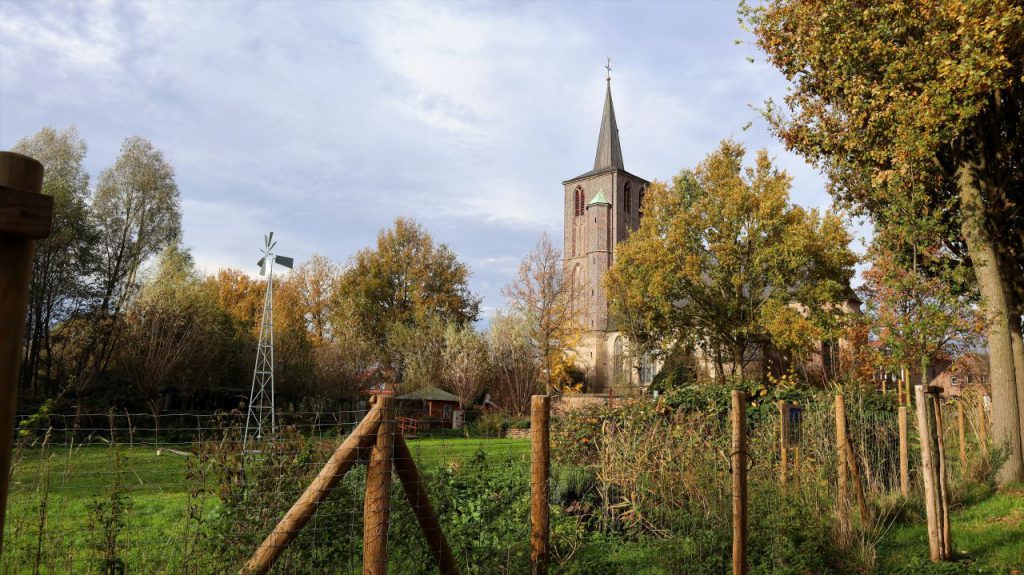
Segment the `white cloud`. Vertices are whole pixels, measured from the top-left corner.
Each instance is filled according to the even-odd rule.
[[[501,304],[500,290],[542,230],[561,238],[562,181],[590,169],[604,94],[604,57],[613,56],[613,88],[627,169],[643,177],[663,179],[693,165],[730,133],[755,148],[767,145],[794,177],[794,199],[813,205],[827,204],[820,176],[773,140],[748,104],[783,94],[784,83],[769,65],[744,61],[754,48],[731,44],[739,36],[732,3],[357,3],[105,2],[71,4],[1,2],[0,10],[0,145],[6,146],[46,125],[76,124],[91,146],[86,165],[94,175],[113,162],[122,138],[136,133],[152,140],[175,166],[183,198],[185,237],[199,263],[211,270],[228,264],[249,270],[263,232],[275,229],[288,253],[300,260],[317,251],[339,261],[374,241],[377,231],[402,214],[417,218],[474,266],[473,287],[483,293],[488,311]]]

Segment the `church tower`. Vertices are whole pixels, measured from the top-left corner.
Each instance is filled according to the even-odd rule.
[[[609,318],[609,304],[603,285],[604,276],[614,261],[616,246],[638,227],[642,216],[641,204],[647,181],[625,170],[612,98],[609,73],[594,166],[592,170],[564,182],[564,272],[571,281],[575,314],[583,330],[583,340],[577,349],[578,361],[586,370],[592,392],[603,392],[626,385],[631,376],[629,368],[623,369],[622,338]]]

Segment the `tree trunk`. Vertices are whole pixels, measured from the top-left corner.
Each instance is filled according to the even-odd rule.
[[[735,343],[732,347],[732,362],[733,360],[732,375],[736,381],[741,381],[743,378],[743,348]]]
[[[982,308],[985,312],[992,395],[992,421],[993,441],[996,446],[1009,449],[1009,456],[997,472],[996,481],[1001,484],[1024,480],[1024,455],[1022,455],[1021,424],[1009,321],[1009,309],[993,243],[987,230],[984,204],[975,176],[977,164],[967,159],[957,168],[957,182],[961,205],[962,230],[974,268],[982,298]]]
[[[1009,329],[1014,363],[1019,416],[1022,447],[1024,447],[1024,339],[1022,335],[1020,327],[1014,325],[1012,321]]]

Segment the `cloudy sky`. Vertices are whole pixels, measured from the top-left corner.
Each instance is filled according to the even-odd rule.
[[[471,287],[483,297],[487,313],[504,304],[499,292],[542,231],[561,239],[562,181],[592,168],[604,93],[606,55],[612,57],[612,85],[626,169],[648,179],[666,179],[697,162],[726,136],[741,140],[751,150],[765,146],[794,178],[793,201],[826,209],[831,204],[819,173],[774,142],[753,106],[785,94],[785,79],[768,66],[739,25],[734,2],[470,2],[434,3],[304,2],[108,2],[54,3],[4,0],[0,5],[0,149],[46,126],[76,126],[88,144],[87,168],[94,177],[113,162],[124,137],[142,135],[163,151],[176,170],[184,217],[184,242],[207,271],[229,265],[253,272],[264,232],[276,231],[280,252],[302,260],[317,252],[343,263],[400,215],[417,219],[440,241],[447,242],[472,269]]]

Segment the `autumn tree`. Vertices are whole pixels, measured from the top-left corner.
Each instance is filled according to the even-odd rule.
[[[340,273],[340,268],[323,255],[315,254],[307,260],[295,267],[289,274],[289,278],[295,285],[296,292],[303,311],[307,329],[317,343],[333,340],[331,320],[332,308],[337,299],[334,293]]]
[[[515,413],[524,414],[529,412],[531,397],[540,390],[541,365],[537,360],[530,335],[530,321],[521,315],[499,313],[490,321],[489,342],[489,361],[493,374],[496,398],[499,404]]]
[[[460,327],[454,324],[450,324],[445,327],[443,342],[443,365],[444,387],[460,398],[460,410],[471,404],[484,388],[488,371],[488,352],[487,339],[470,325]]]
[[[36,242],[30,290],[21,381],[24,392],[45,395],[53,392],[55,351],[51,336],[52,328],[82,310],[88,299],[91,266],[94,261],[93,247],[95,235],[89,216],[89,178],[82,164],[86,151],[86,144],[74,127],[58,131],[48,127],[29,137],[21,139],[12,150],[41,161],[45,169],[42,192],[54,198],[51,233],[47,238]]]
[[[828,317],[839,312],[836,305],[848,291],[855,257],[848,247],[850,237],[838,216],[789,204],[790,177],[773,166],[765,150],[758,153],[754,167],[743,168],[744,146],[731,141],[725,141],[692,172],[683,171],[670,186],[656,182],[647,189],[642,224],[618,249],[615,262],[606,277],[613,317],[633,340],[661,337],[664,345],[692,342],[714,360],[720,380],[725,377],[724,365],[728,359],[737,374],[748,360],[748,352],[768,341],[796,352],[822,333]]]
[[[792,84],[782,106],[770,101],[765,111],[772,127],[788,148],[801,154],[828,174],[834,196],[873,218],[877,228],[914,229],[925,213],[946,224],[938,238],[954,253],[973,266],[984,312],[991,376],[994,440],[1008,448],[1011,454],[997,474],[1001,483],[1024,479],[1024,409],[1024,342],[1021,324],[1024,284],[1024,209],[1018,191],[1024,187],[1020,158],[1024,156],[1024,6],[1009,0],[952,0],[869,3],[840,0],[817,2],[774,0],[742,10],[763,51]]]
[[[891,366],[899,369],[909,366],[916,366],[920,369],[921,385],[929,385],[927,373],[929,364],[939,359],[955,360],[976,345],[981,325],[980,319],[975,312],[976,304],[971,294],[951,290],[950,281],[940,276],[929,276],[920,270],[901,265],[897,255],[876,244],[871,253],[872,267],[864,272],[866,301],[865,319]]]
[[[535,354],[543,369],[543,378],[546,388],[551,389],[554,375],[558,366],[567,362],[567,357],[577,344],[581,335],[581,329],[573,309],[572,288],[564,273],[561,255],[558,249],[553,246],[548,235],[543,232],[535,247],[520,263],[517,277],[503,289],[511,311],[525,319],[529,327],[529,334]]]
[[[360,250],[342,273],[337,287],[340,295],[352,304],[352,316],[361,331],[376,349],[381,361],[397,368],[401,377],[400,359],[389,353],[388,336],[398,326],[409,328],[424,324],[432,318],[459,326],[463,326],[475,321],[479,313],[480,299],[469,290],[469,269],[446,244],[435,244],[429,233],[413,220],[398,217],[393,227],[379,232],[376,248]]]
[[[212,373],[221,373],[214,368],[224,359],[223,344],[229,325],[226,315],[204,289],[204,283],[195,270],[190,253],[172,244],[163,251],[155,277],[143,286],[137,298],[133,298],[122,317],[123,324],[121,341],[116,356],[117,366],[127,374],[134,389],[156,419],[163,407],[169,392],[175,392],[187,401]]]

